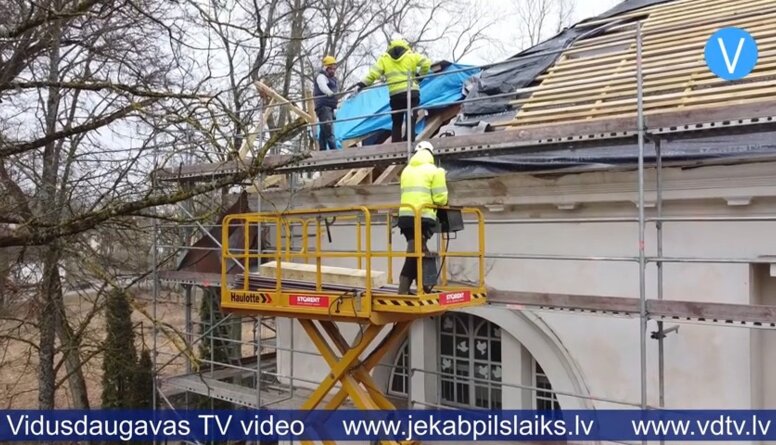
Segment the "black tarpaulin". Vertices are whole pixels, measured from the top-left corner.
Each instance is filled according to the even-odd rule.
[[[638,147],[635,143],[602,147],[556,150],[468,159],[446,160],[442,166],[447,170],[447,177],[451,180],[490,177],[508,173],[552,171],[570,168],[611,168],[634,165],[638,163]],[[690,139],[669,140],[661,142],[661,156],[665,162],[698,161],[708,159],[741,158],[762,155],[776,154],[776,132],[755,133],[709,136]],[[645,163],[654,163],[656,158],[653,144],[648,144],[645,148]]]

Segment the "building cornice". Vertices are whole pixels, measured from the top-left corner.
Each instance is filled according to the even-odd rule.
[[[452,204],[459,205],[489,207],[510,206],[554,206],[562,210],[573,210],[581,205],[615,203],[632,203],[638,200],[637,172],[608,170],[547,176],[538,176],[527,174],[509,174],[492,178],[451,181],[448,185]],[[689,169],[677,167],[663,168],[663,198],[666,203],[674,201],[714,200],[733,206],[747,205],[758,198],[776,197],[776,161],[745,164],[707,166]],[[383,185],[368,185],[315,189],[303,189],[293,193],[293,207],[301,208],[339,207],[353,205],[384,204],[399,201],[398,184]],[[264,209],[268,211],[268,206],[287,207],[290,195],[287,190],[263,192]],[[646,171],[646,200],[648,205],[656,200],[656,170],[652,168]]]

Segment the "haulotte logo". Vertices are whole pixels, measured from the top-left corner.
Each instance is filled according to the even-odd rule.
[[[727,27],[716,32],[708,39],[705,49],[705,59],[710,70],[719,77],[729,81],[739,80],[745,78],[755,69],[759,57],[757,42],[751,34],[743,29],[735,27]]]

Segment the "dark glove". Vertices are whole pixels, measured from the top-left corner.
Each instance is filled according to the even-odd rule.
[[[359,93],[362,89],[366,88],[366,84],[362,83],[364,82],[359,82],[351,89],[355,89],[356,93]]]

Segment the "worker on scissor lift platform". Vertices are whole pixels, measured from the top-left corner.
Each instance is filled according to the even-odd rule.
[[[401,175],[401,204],[414,206],[419,208],[424,205],[446,206],[448,202],[448,195],[445,170],[436,166],[434,162],[434,147],[429,141],[421,141],[415,146],[414,153]],[[399,212],[398,226],[407,241],[407,253],[414,253],[414,211],[409,207],[402,207]],[[417,279],[417,258],[407,257],[401,272],[398,293],[404,295],[408,294],[412,283]],[[426,245],[427,240],[432,236],[437,219],[436,210],[432,208],[423,208],[421,214],[421,225],[422,247],[424,254],[428,252]]]

